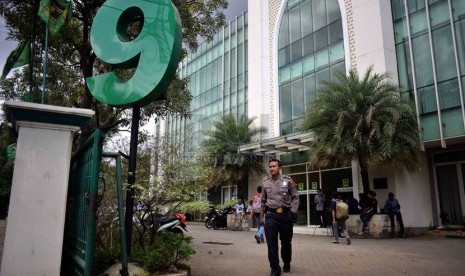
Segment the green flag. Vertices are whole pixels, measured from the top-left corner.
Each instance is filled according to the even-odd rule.
[[[46,23],[48,23],[50,33],[53,37],[59,35],[70,20],[72,15],[72,5],[71,1],[63,0],[41,0],[41,1],[38,13],[39,17]]]
[[[6,147],[6,149],[7,157],[9,161],[13,161],[15,160],[16,148],[16,143],[12,144],[11,144]]]
[[[3,69],[2,75],[0,79],[4,79],[13,68],[19,67],[29,63],[30,51],[30,45],[28,41],[27,41],[20,43],[16,49],[12,51],[8,57]]]

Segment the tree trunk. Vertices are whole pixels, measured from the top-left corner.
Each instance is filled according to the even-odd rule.
[[[369,184],[369,179],[367,165],[365,164],[360,163],[360,172],[362,180],[363,192],[365,194],[367,194],[370,189]]]

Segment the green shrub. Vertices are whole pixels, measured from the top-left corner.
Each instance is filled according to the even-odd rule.
[[[145,251],[141,249],[135,249],[132,255],[132,259],[133,261],[143,265],[145,269],[151,272],[168,269],[171,265],[180,266],[185,266],[184,262],[188,260],[195,252],[189,245],[192,241],[192,237],[181,234],[176,234],[166,231],[160,231],[157,235],[152,246],[151,246]]]
[[[95,270],[98,274],[114,264],[120,259],[121,255],[120,249],[118,245],[117,247],[107,247],[103,248],[99,247],[96,247],[95,252]]]

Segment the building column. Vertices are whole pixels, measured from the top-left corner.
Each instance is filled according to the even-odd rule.
[[[73,133],[79,130],[94,114],[92,110],[69,108],[21,102],[6,101],[8,121],[13,124],[18,134],[15,162],[9,208],[1,271],[1,275],[60,275],[63,239],[70,164],[72,149]]]

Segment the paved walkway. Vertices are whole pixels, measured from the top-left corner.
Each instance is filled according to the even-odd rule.
[[[291,264],[291,273],[283,273],[282,276],[313,275],[454,275],[465,275],[465,240],[450,239],[426,236],[404,239],[362,239],[352,238],[352,245],[346,245],[343,239],[340,244],[331,244],[332,238],[320,231],[319,235],[313,236],[313,228],[302,227],[295,232],[306,232],[312,234],[294,234],[293,243],[293,260]],[[219,230],[207,229],[203,226],[188,224],[188,234],[194,238],[192,245],[197,253],[189,260],[192,270],[192,276],[244,276],[251,275],[256,276],[269,275],[270,271],[267,255],[267,249],[266,244],[257,244],[253,236],[256,232]],[[206,242],[232,243],[230,245],[205,243]]]

